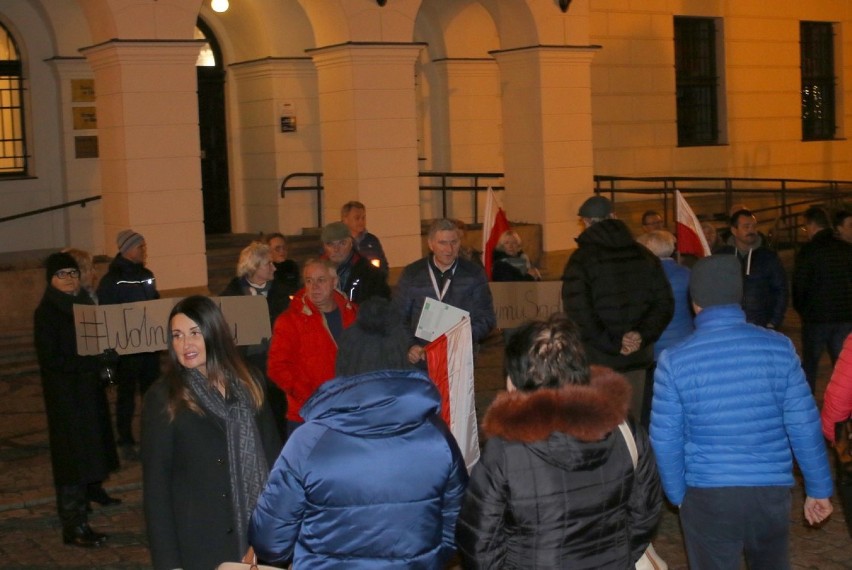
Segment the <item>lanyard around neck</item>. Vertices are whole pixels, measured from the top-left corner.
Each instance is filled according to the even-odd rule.
[[[438,300],[442,301],[448,290],[457,265],[455,263],[450,271],[451,275],[447,278],[445,282],[442,290],[439,290],[436,277],[433,270],[432,263],[427,263],[428,268],[431,281],[436,295]]]

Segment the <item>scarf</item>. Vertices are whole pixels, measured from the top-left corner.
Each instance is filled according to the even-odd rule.
[[[239,542],[239,556],[248,549],[247,529],[249,520],[257,501],[265,485],[269,470],[255,419],[255,411],[249,392],[240,382],[228,378],[226,392],[229,398],[223,398],[217,389],[196,369],[189,369],[186,375],[189,387],[201,407],[224,422],[227,444],[229,476],[235,527]]]

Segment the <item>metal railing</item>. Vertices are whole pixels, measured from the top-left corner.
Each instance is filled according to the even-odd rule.
[[[472,194],[473,204],[473,224],[479,223],[478,216],[478,200],[479,192],[486,191],[490,188],[495,191],[501,191],[505,189],[502,183],[497,185],[491,184],[484,186],[480,185],[481,179],[502,181],[504,173],[470,172],[449,172],[427,171],[417,173],[420,180],[419,191],[440,191],[442,200],[442,218],[448,218],[449,193],[458,192],[466,192]]]
[[[49,212],[79,205],[80,207],[85,208],[87,203],[96,201],[102,199],[101,195],[98,195],[78,200],[67,202],[61,204],[37,209],[9,216],[0,217],[0,223],[15,220]]]
[[[322,193],[323,187],[322,182],[323,172],[297,172],[288,175],[282,181],[280,187],[280,197],[285,198],[285,191],[309,191],[316,192],[316,218],[318,227],[322,227]],[[314,180],[313,184],[302,185],[298,186],[287,186],[288,182],[297,178],[310,178]]]
[[[708,208],[693,208],[700,219],[711,221],[727,221],[734,205],[748,198],[760,203],[758,207],[749,208],[768,229],[769,234],[776,245],[797,245],[801,234],[799,218],[806,208],[817,204],[832,209],[843,207],[845,202],[852,200],[852,181],[810,179],[723,177],[630,177],[595,175],[595,193],[608,195],[614,204],[619,194],[636,194],[654,196],[661,200],[663,216],[667,223],[674,215],[674,191],[679,191],[685,196],[700,196],[696,200],[715,201],[720,207],[709,216],[698,214]]]

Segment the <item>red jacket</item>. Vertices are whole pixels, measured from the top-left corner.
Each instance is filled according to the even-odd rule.
[[[845,341],[824,396],[824,401],[821,416],[823,433],[830,442],[835,442],[835,424],[849,419],[852,412],[852,334],[850,334]]]
[[[288,402],[287,420],[303,422],[299,413],[302,406],[321,384],[335,376],[335,363],[337,352],[337,345],[328,328],[324,315],[307,297],[303,288],[296,293],[287,310],[278,317],[275,323],[268,355],[267,374],[286,394]],[[334,299],[340,311],[344,328],[348,328],[355,320],[356,305],[350,302],[338,291],[333,291]]]

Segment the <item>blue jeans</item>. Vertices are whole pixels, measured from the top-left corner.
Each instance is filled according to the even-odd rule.
[[[802,322],[802,365],[809,385],[813,394],[817,377],[819,361],[823,351],[827,348],[832,364],[836,363],[846,337],[852,332],[852,323],[840,322],[825,323],[821,322]]]
[[[789,557],[789,525],[791,502],[791,489],[787,487],[769,486],[763,487],[688,488],[679,510],[690,570],[738,570],[743,552],[750,570],[787,570],[791,568]]]

